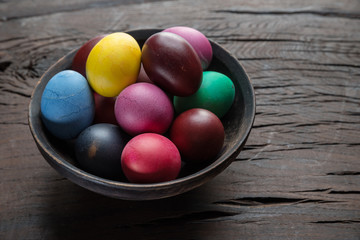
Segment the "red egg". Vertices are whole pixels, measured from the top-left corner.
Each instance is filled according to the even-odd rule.
[[[223,125],[219,118],[213,113],[207,110],[198,108],[193,108],[182,113],[175,119],[170,130],[170,139],[177,147],[181,154],[183,161],[190,163],[200,163],[214,159],[221,150],[224,142],[225,134]]]
[[[142,62],[146,73],[152,81],[165,91],[176,96],[188,96],[196,92],[200,87],[202,79],[202,68],[200,60],[197,54],[191,45],[183,38],[173,33],[165,32],[159,32],[148,38],[144,44],[142,50]]]
[[[100,95],[95,92],[94,92],[95,112],[94,123],[110,123],[116,125],[118,125],[115,115],[114,111],[114,107],[116,99],[115,97],[105,97]]]
[[[153,133],[144,133],[132,138],[127,144],[123,150],[121,158],[121,163],[124,174],[130,182],[137,183],[155,183],[173,180],[178,176],[181,166],[181,159],[179,151],[173,143],[167,138],[161,135]]]
[[[71,69],[80,73],[81,74],[85,77],[86,77],[86,62],[89,54],[92,49],[105,35],[101,35],[91,39],[87,42],[81,46],[74,57],[72,64]]]

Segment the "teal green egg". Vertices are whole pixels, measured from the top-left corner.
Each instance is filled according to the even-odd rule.
[[[204,71],[202,83],[199,89],[192,95],[186,97],[182,97],[174,96],[174,106],[177,113],[179,114],[187,110],[194,108],[201,108],[206,109],[212,112],[220,118],[224,116],[230,109],[235,97],[235,88],[233,83],[230,78],[223,74],[218,72],[212,71]]]

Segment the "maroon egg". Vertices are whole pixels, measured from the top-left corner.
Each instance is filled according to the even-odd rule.
[[[105,97],[100,95],[95,92],[94,92],[95,112],[94,123],[109,123],[113,124],[118,125],[115,115],[114,111],[114,107],[116,99],[116,97]]]
[[[72,64],[71,69],[78,72],[84,76],[85,78],[86,76],[86,62],[89,54],[92,49],[105,35],[101,35],[91,39],[83,45],[79,49],[74,57]]]
[[[224,142],[225,135],[222,123],[217,116],[208,110],[197,108],[193,108],[182,113],[175,119],[170,130],[170,139],[178,148],[181,154],[183,161],[190,163],[200,163],[214,159],[221,150]]]
[[[189,43],[183,38],[175,34],[167,32],[160,32],[153,35],[146,40],[142,49],[142,61],[145,71],[151,80],[160,87],[171,94],[177,96],[188,96],[196,92],[200,87],[202,79],[202,67],[198,55]]]

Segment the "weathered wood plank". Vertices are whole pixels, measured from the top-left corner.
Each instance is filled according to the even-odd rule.
[[[132,5],[125,1],[112,2],[108,1],[49,1],[37,0],[33,1],[2,1],[0,5],[0,149],[0,239],[50,239],[95,238],[202,239],[358,239],[360,235],[360,86],[360,7],[358,1],[251,1],[187,1],[135,1]],[[121,201],[104,197],[80,188],[59,175],[45,162],[36,148],[27,125],[27,108],[32,90],[39,78],[50,65],[69,51],[79,46],[88,39],[99,34],[141,28],[162,28],[175,25],[185,25],[197,28],[213,40],[220,43],[236,56],[249,74],[255,89],[257,100],[257,115],[248,143],[235,162],[216,178],[198,189],[173,198],[146,202]]]
[[[75,12],[93,8],[99,8],[116,7],[124,5],[133,4],[137,4],[146,2],[161,1],[165,0],[132,0],[110,1],[89,0],[87,1],[78,0],[66,1],[61,0],[51,1],[36,0],[31,2],[24,0],[17,0],[15,1],[9,1],[2,5],[0,5],[0,11],[1,17],[0,21],[7,21],[17,19],[36,17],[40,17],[46,15],[67,12]]]

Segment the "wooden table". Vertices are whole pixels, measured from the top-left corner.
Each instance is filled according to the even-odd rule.
[[[168,1],[113,1],[107,0],[73,1],[18,0],[14,1],[0,1],[0,233],[0,239],[360,239],[360,2],[356,0],[308,0],[304,1],[266,0],[243,1],[217,0],[202,1],[190,0]],[[234,162],[223,172],[205,185],[179,196],[155,201],[125,201],[108,198],[83,189],[61,176],[47,164],[38,151],[29,130],[27,121],[28,105],[33,88],[46,69],[69,51],[80,46],[89,39],[100,34],[144,28],[164,28],[177,25],[185,25],[198,29],[211,39],[221,44],[236,56],[248,73],[255,89],[257,102],[256,120],[246,146]]]

